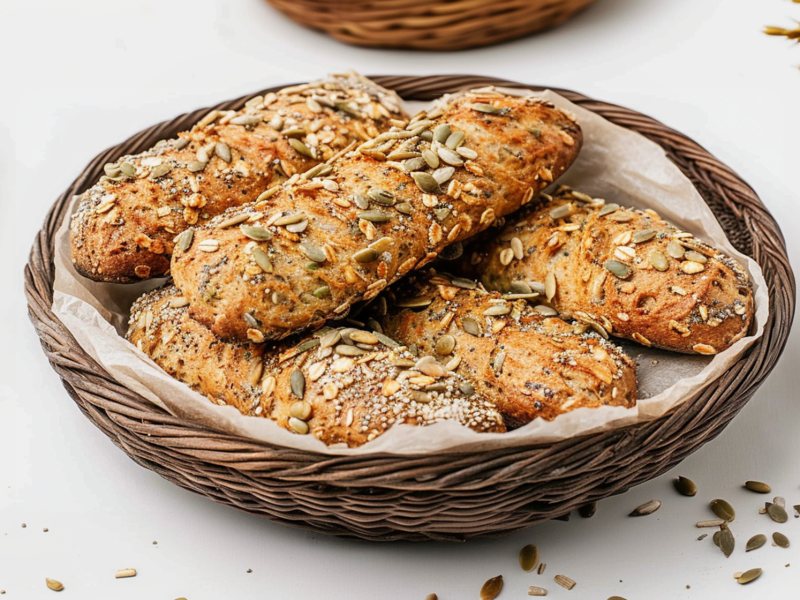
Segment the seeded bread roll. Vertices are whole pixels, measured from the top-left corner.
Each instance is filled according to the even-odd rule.
[[[473,390],[472,382],[457,373],[450,373],[446,379],[452,390],[448,393],[428,393],[421,390],[428,377],[407,367],[418,362],[407,350],[381,335],[353,328],[322,330],[313,335],[280,342],[273,346],[258,344],[220,341],[205,327],[189,317],[185,298],[172,286],[147,293],[133,305],[127,337],[169,374],[217,404],[233,406],[246,415],[272,418],[281,426],[296,433],[313,435],[328,445],[343,442],[350,446],[358,446],[380,435],[395,423],[426,425],[442,420],[454,420],[477,431],[504,432],[505,428],[501,417],[490,400]]]
[[[645,345],[686,353],[713,354],[722,351],[747,334],[754,312],[752,292],[746,272],[736,261],[663,220],[652,210],[643,211],[623,208],[563,187],[550,201],[519,213],[501,230],[472,251],[464,260],[466,273],[478,276],[487,288],[504,292],[541,292],[564,317],[572,317],[619,337],[629,338]]]
[[[581,130],[570,116],[544,101],[492,93],[467,94],[413,118],[406,128],[394,128],[339,159],[290,180],[273,196],[246,208],[228,212],[180,240],[173,255],[172,272],[176,285],[190,302],[191,314],[221,338],[261,342],[322,325],[326,319],[344,317],[354,302],[373,298],[390,283],[433,260],[449,244],[455,244],[487,228],[498,218],[515,211],[572,164],[582,143]]]
[[[527,302],[531,294],[502,295],[487,292],[471,281],[447,276],[424,274],[398,283],[398,299],[389,302],[388,315],[379,319],[385,334],[404,343],[414,344],[421,359],[417,364],[422,371],[434,377],[451,370],[472,382],[477,393],[492,400],[508,429],[514,429],[539,417],[550,420],[563,413],[583,407],[596,408],[605,405],[631,407],[635,405],[637,392],[634,362],[619,348],[594,332],[574,328],[559,318],[543,315]]]
[[[106,176],[85,193],[71,224],[72,259],[78,273],[95,280],[121,283],[162,276],[168,272],[175,236],[190,226],[201,225],[225,210],[255,201],[266,189],[327,160],[354,141],[362,142],[389,128],[394,119],[408,119],[401,112],[398,96],[354,72],[252,98],[241,111],[212,111],[190,131],[182,133],[175,140],[159,143],[152,149],[134,156],[125,156],[105,167]]]

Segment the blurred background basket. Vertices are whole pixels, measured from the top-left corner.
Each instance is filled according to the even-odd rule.
[[[738,361],[694,400],[687,401],[657,420],[559,442],[481,452],[394,456],[385,455],[331,456],[260,443],[202,427],[170,415],[110,377],[78,344],[52,312],[54,234],[66,215],[71,198],[91,186],[103,172],[103,165],[125,154],[140,152],[190,127],[209,111],[208,107],[151,127],[100,154],[56,201],[34,243],[24,277],[30,315],[45,352],[67,390],[84,414],[133,460],[175,484],[233,507],[286,524],[324,533],[369,540],[455,540],[507,534],[546,520],[561,517],[580,506],[624,491],[661,474],[716,437],[747,402],[774,367],[786,343],[795,310],[795,282],[780,229],[753,190],[732,171],[687,137],[640,113],[563,90],[556,90],[568,99],[618,125],[638,132],[660,145],[699,190],[736,248],[758,261],[769,287],[770,315],[762,337]],[[446,93],[490,84],[543,89],[480,76],[387,77],[373,78],[408,99],[429,100]],[[254,94],[213,107],[219,110],[239,109]]]
[[[458,50],[489,45],[517,38],[559,25],[595,0],[267,0],[275,7],[300,24],[323,31],[341,41],[354,45],[427,50]]]

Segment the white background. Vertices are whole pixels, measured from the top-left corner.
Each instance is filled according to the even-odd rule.
[[[441,600],[476,598],[485,579],[503,573],[507,584],[500,599],[524,598],[531,583],[546,586],[554,598],[603,599],[614,594],[633,599],[718,598],[796,598],[800,584],[800,518],[778,527],[756,511],[765,498],[740,489],[746,479],[764,479],[791,504],[800,504],[800,398],[800,328],[796,329],[777,368],[750,403],[718,439],[701,449],[672,472],[601,504],[594,519],[547,523],[503,539],[454,544],[354,543],[291,529],[226,508],[176,487],[132,462],[82,416],[47,363],[27,317],[21,274],[31,242],[52,202],[97,152],[158,121],[264,87],[320,77],[327,72],[352,67],[366,74],[483,74],[571,89],[644,112],[691,136],[740,173],[753,186],[784,229],[794,265],[800,264],[798,205],[800,142],[800,48],[758,32],[764,24],[791,26],[800,8],[786,0],[602,0],[558,30],[492,48],[449,54],[354,49],[292,24],[260,0],[68,0],[4,0],[0,7],[0,327],[0,585],[10,599],[51,598],[43,579],[50,576],[65,583],[64,597],[87,599],[199,600],[236,598],[421,599],[435,591]],[[710,516],[708,500],[724,496],[738,508],[736,553],[727,560],[693,524]],[[523,573],[517,565],[517,552],[527,543],[537,543],[548,566],[544,576]],[[745,555],[744,544],[752,534],[783,530],[795,543],[788,551],[770,545]],[[692,477],[701,489],[696,499],[677,496],[669,481],[679,473]],[[628,519],[630,509],[654,497],[665,504],[654,516]],[[732,574],[756,566],[765,569],[761,579],[746,587],[737,585]],[[552,582],[558,572],[574,578],[579,585],[569,593]],[[139,569],[136,579],[114,580],[113,573],[124,566]]]

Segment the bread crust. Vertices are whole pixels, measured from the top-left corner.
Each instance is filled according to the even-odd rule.
[[[352,73],[254,98],[240,111],[212,112],[189,131],[136,156],[125,156],[106,166],[106,176],[84,193],[71,223],[72,259],[78,273],[98,281],[125,283],[167,275],[175,236],[191,226],[201,226],[227,209],[254,202],[265,190],[328,159],[352,143],[366,140],[389,128],[393,119],[405,120],[397,95],[358,75]]]
[[[172,274],[176,284],[191,302],[190,314],[223,339],[260,341],[279,339],[301,330],[320,326],[328,319],[345,317],[354,302],[372,299],[394,280],[434,260],[443,249],[487,229],[495,220],[518,209],[572,164],[583,142],[580,129],[570,116],[542,100],[476,92],[459,97],[429,114],[416,115],[405,129],[393,130],[332,162],[329,173],[291,180],[271,198],[246,208],[229,211],[195,232],[191,246],[173,253]],[[243,231],[239,219],[259,228],[261,240]]]
[[[550,200],[522,211],[500,231],[473,249],[463,260],[463,273],[478,277],[487,288],[501,291],[537,289],[546,296],[545,283],[550,277],[553,295],[549,302],[566,318],[574,318],[603,329],[612,335],[630,339],[646,345],[684,353],[714,354],[724,350],[747,334],[754,315],[753,295],[746,272],[737,262],[707,244],[661,219],[657,213],[625,208],[595,200],[579,192],[563,188]]]

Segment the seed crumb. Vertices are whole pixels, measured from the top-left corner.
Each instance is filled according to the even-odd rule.
[[[702,534],[696,539],[699,541],[703,540],[704,539],[709,535],[707,534]]]
[[[252,569],[247,569],[247,573],[252,573]]]
[[[46,526],[44,529],[43,527],[43,532],[48,532],[49,530]]]
[[[158,543],[157,541],[153,541],[152,543],[153,545],[157,545]]]
[[[654,360],[651,360],[651,365],[654,366],[658,365],[659,363],[660,362],[656,359],[652,359]]]
[[[27,526],[26,523],[22,523],[21,527],[24,528],[28,527]]]

